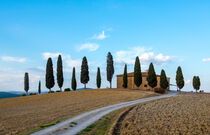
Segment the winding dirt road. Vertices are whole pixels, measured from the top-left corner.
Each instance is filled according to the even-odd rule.
[[[74,135],[81,131],[98,120],[102,117],[106,115],[111,112],[121,108],[127,107],[132,105],[149,101],[156,100],[158,99],[171,97],[178,96],[176,93],[170,93],[160,96],[158,96],[146,98],[141,99],[128,102],[124,102],[119,104],[109,105],[111,106],[104,107],[88,112],[84,113],[72,118],[62,122],[53,126],[42,130],[32,134],[33,135]]]

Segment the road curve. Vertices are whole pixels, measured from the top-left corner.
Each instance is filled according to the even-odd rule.
[[[88,112],[81,114],[77,116],[64,121],[55,125],[44,129],[34,133],[31,135],[74,135],[81,131],[98,120],[102,117],[115,110],[126,107],[136,104],[154,100],[171,97],[178,96],[176,93],[171,93],[160,96],[150,97],[132,101],[120,103],[121,104],[116,104],[104,107]],[[73,122],[78,123],[76,124],[70,124]]]

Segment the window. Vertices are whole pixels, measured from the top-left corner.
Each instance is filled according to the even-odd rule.
[[[144,87],[147,87],[147,85],[144,85]]]

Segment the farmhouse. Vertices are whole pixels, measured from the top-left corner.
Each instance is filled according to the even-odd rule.
[[[149,86],[147,81],[148,71],[146,72],[142,72],[142,83],[139,88],[135,85],[134,80],[134,72],[129,73],[127,74],[128,78],[128,88],[133,89],[149,90],[152,90],[160,88],[160,75],[157,75],[157,82],[158,80],[157,85],[155,88],[153,88]],[[123,74],[119,75],[117,75],[117,88],[123,88]],[[168,78],[168,81],[170,85],[170,78]],[[171,89],[170,88],[169,86],[167,90]]]

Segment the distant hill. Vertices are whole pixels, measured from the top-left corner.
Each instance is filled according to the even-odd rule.
[[[3,98],[7,98],[16,97],[20,97],[22,95],[20,94],[16,94],[8,92],[0,92],[0,99]]]

